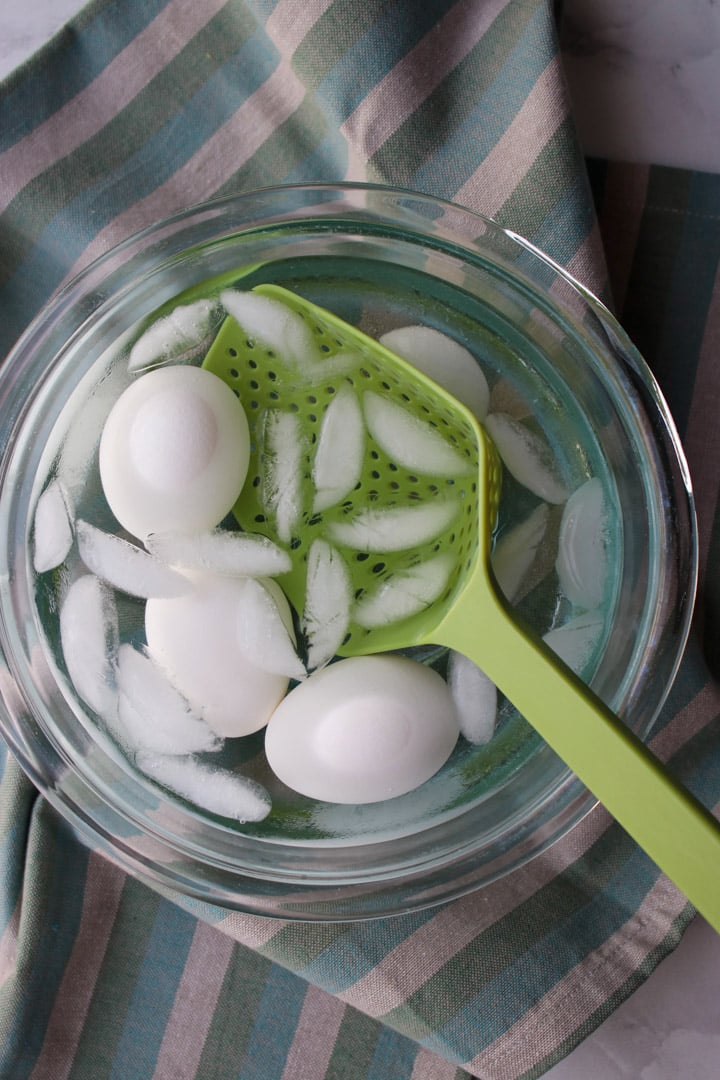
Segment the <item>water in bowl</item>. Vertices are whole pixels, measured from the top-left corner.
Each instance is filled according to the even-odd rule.
[[[610,626],[619,573],[620,523],[613,494],[613,482],[594,433],[553,363],[553,351],[565,347],[549,330],[546,349],[530,341],[514,311],[505,306],[501,292],[485,298],[464,288],[463,274],[449,258],[443,279],[421,266],[400,265],[387,258],[380,260],[350,246],[348,252],[273,259],[236,272],[227,271],[171,298],[123,332],[96,363],[65,408],[48,445],[39,492],[54,474],[76,490],[75,513],[110,531],[118,531],[98,482],[97,448],[103,422],[115,398],[138,374],[128,374],[128,360],[135,342],[163,320],[166,353],[171,363],[201,363],[221,320],[219,294],[227,287],[247,288],[268,281],[290,288],[377,338],[396,327],[420,324],[436,329],[466,347],[480,365],[490,387],[490,412],[510,415],[541,436],[550,447],[558,473],[570,492],[594,477],[602,484],[604,499],[603,541],[607,566],[616,569],[605,579],[601,602],[593,613],[599,624],[590,649],[580,648],[573,660],[583,678],[590,679],[602,655],[605,636]],[[435,777],[414,791],[386,802],[353,807],[318,803],[288,790],[273,777],[264,758],[262,732],[227,742],[220,753],[203,755],[207,762],[241,770],[267,788],[272,798],[272,812],[259,824],[222,824],[259,837],[332,844],[383,839],[452,817],[507,785],[516,771],[538,750],[539,738],[508,703],[500,698],[494,735],[486,745],[474,745],[461,737],[451,758]],[[519,614],[542,636],[568,625],[575,616],[588,614],[562,591],[556,567],[562,504],[547,507],[543,538],[512,600]],[[81,572],[75,545],[61,566],[36,576],[36,610],[51,661],[69,695],[73,692],[60,646],[58,615],[60,599],[68,581]],[[499,516],[494,539],[495,551],[544,502],[505,471]],[[144,602],[118,594],[121,641],[143,644]],[[207,327],[198,342],[183,341],[183,328],[173,323],[172,311],[207,299]],[[446,676],[449,659],[447,650],[426,648],[409,653]],[[78,720],[103,737],[102,723],[88,708],[76,708]]]

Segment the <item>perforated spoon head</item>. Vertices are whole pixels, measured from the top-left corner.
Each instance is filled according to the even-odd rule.
[[[261,532],[290,549],[293,570],[279,579],[295,608],[302,612],[306,589],[308,551],[315,539],[327,539],[343,557],[350,575],[354,605],[340,655],[353,655],[397,649],[433,640],[433,629],[445,620],[471,577],[489,588],[489,551],[498,508],[501,472],[495,449],[473,415],[459,402],[412,365],[343,320],[279,286],[261,285],[252,291],[280,302],[303,319],[311,334],[315,350],[298,365],[247,334],[235,319],[227,318],[203,365],[224,380],[239,396],[248,414],[252,447],[248,479],[233,512],[243,529]],[[342,389],[356,393],[361,409],[368,393],[380,395],[431,428],[457,459],[457,473],[449,475],[446,463],[437,471],[420,470],[392,458],[368,431],[365,441],[359,481],[337,504],[316,512],[312,466],[324,413]],[[415,545],[392,550],[351,546],[341,540],[342,527],[366,511],[415,510],[422,506],[446,507],[448,522],[439,533]],[[412,615],[384,625],[370,626],[354,617],[362,601],[399,575],[406,575],[432,560],[443,560],[448,569],[447,580],[437,598]],[[265,483],[269,419],[292,417],[300,439],[298,509],[289,534],[269,508]]]

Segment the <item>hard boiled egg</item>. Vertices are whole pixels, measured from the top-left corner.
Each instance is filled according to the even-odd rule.
[[[248,421],[237,397],[219,377],[203,369],[185,366],[170,366],[145,373],[120,396],[107,418],[100,441],[99,462],[101,482],[108,503],[119,523],[141,540],[152,532],[171,531],[188,534],[213,528],[224,518],[240,494],[247,472],[250,450]]]
[[[267,760],[278,778],[291,788],[311,798],[338,803],[370,803],[404,794],[429,779],[450,756],[458,736],[458,722],[449,689],[439,673],[413,660],[392,654],[346,658],[314,672],[308,679],[291,690],[272,714],[266,731],[265,746]]]
[[[244,599],[244,579],[204,577],[197,575],[193,591],[172,599],[152,599],[147,602],[145,612],[145,630],[150,655],[164,670],[172,683],[217,734],[228,737],[247,735],[262,728],[287,690],[289,682],[287,676],[263,670],[248,660],[238,646],[238,618]],[[291,625],[289,606],[278,588],[273,594],[276,603],[285,605],[284,616]]]

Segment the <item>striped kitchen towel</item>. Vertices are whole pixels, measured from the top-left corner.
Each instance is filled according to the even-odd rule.
[[[96,0],[0,89],[0,356],[57,288],[90,259],[133,231],[204,198],[273,183],[347,178],[389,182],[454,199],[521,231],[598,292],[614,294],[620,316],[660,378],[681,427],[696,480],[701,531],[701,593],[694,638],[654,737],[654,747],[710,806],[720,799],[718,500],[720,376],[714,359],[720,339],[720,178],[672,170],[582,162],[567,103],[550,2],[538,0]],[[426,912],[357,924],[292,924],[235,913],[147,888],[80,843],[7,755],[0,794],[0,1076],[9,1080],[227,1080],[456,1080],[468,1076],[497,1080],[539,1077],[602,1021],[674,947],[693,914],[685,901],[601,808],[531,864],[476,894]]]

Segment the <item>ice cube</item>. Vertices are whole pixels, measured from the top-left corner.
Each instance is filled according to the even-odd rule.
[[[303,443],[299,418],[295,414],[273,409],[266,413],[263,430],[264,452],[262,483],[262,499],[264,507],[269,516],[274,517],[277,534],[283,543],[290,543],[302,512],[302,473]]]
[[[260,534],[228,531],[222,528],[208,532],[192,535],[167,532],[152,534],[146,538],[145,545],[149,552],[167,564],[189,571],[200,571],[219,576],[240,577],[270,577],[288,572],[292,564],[288,553],[268,538]]]
[[[346,634],[349,623],[352,594],[351,580],[345,561],[337,550],[324,540],[316,539],[308,551],[305,602],[302,620],[308,647],[308,668],[322,667],[335,655]]]
[[[303,318],[280,301],[251,291],[225,290],[220,295],[221,301],[229,315],[238,322],[252,344],[257,343],[275,352],[282,361],[300,367],[313,361],[318,352],[312,332]]]
[[[494,384],[491,391],[488,412],[506,414],[519,421],[533,416],[533,410],[531,405],[526,397],[522,395],[515,382],[501,376]]]
[[[72,520],[68,494],[61,483],[56,479],[51,481],[39,497],[35,512],[33,538],[34,543],[33,556],[33,565],[36,573],[42,573],[60,565],[67,556],[73,541]]]
[[[75,523],[79,554],[85,566],[105,582],[130,595],[142,598],[180,596],[192,587],[187,578],[152,555],[122,538],[103,531],[83,520],[79,520]]]
[[[279,586],[272,582],[263,583],[253,578],[247,578],[240,587],[237,620],[237,643],[242,653],[253,665],[261,670],[299,680],[305,678],[307,673],[295,650],[290,608]]]
[[[127,387],[131,378],[122,364],[111,364],[106,370],[100,371],[94,365],[85,375],[62,414],[65,425],[57,461],[57,476],[70,496],[74,505],[79,506],[87,483],[90,470],[97,464],[97,452],[104,424],[117,399]]]
[[[455,561],[451,553],[443,553],[426,560],[407,570],[396,572],[389,576],[373,591],[362,596],[353,608],[353,620],[366,629],[373,629],[413,616],[429,606],[442,594],[448,584]]]
[[[368,430],[382,450],[396,465],[428,475],[447,477],[467,475],[473,468],[469,460],[446,441],[436,428],[422,420],[411,411],[372,391],[366,391],[363,397],[363,406]]]
[[[316,512],[324,510],[341,501],[355,486],[359,480],[362,473],[365,432],[362,412],[356,395],[347,387],[340,390],[331,401],[323,417],[313,467],[313,480],[316,490],[313,508]]]
[[[447,335],[431,327],[419,325],[411,325],[394,329],[379,337],[381,343],[423,372],[448,391],[474,413],[478,420],[482,421],[488,413],[489,391],[488,384],[482,369],[469,351]]]
[[[506,599],[512,601],[516,598],[523,580],[534,562],[538,548],[542,542],[546,532],[549,512],[547,504],[541,504],[533,510],[527,518],[501,536],[492,553],[491,563],[498,584]]]
[[[507,469],[519,483],[545,501],[554,504],[565,503],[569,493],[560,475],[547,442],[519,421],[506,414],[492,413],[486,417],[485,427]]]
[[[196,807],[225,818],[230,818],[242,823],[262,821],[272,809],[269,793],[257,782],[232,771],[203,764],[191,758],[171,757],[146,753],[138,756],[137,764],[149,778],[190,802]]]
[[[595,649],[603,631],[604,621],[600,611],[582,613],[572,618],[566,623],[546,633],[542,639],[576,674],[581,675]]]
[[[461,733],[470,742],[475,745],[483,745],[490,741],[495,730],[497,711],[497,690],[495,685],[477,665],[461,653],[453,651],[449,655],[447,680],[455,706]]]
[[[160,363],[190,359],[197,354],[209,343],[215,326],[219,322],[218,305],[211,300],[203,299],[193,303],[176,307],[170,314],[160,318],[139,337],[131,349],[128,364],[128,371],[134,372],[147,369]]]
[[[147,750],[163,754],[176,755],[217,750],[223,742],[192,709],[188,703],[149,656],[129,644],[122,644],[118,650],[117,683],[119,695],[119,738],[133,750]]]
[[[117,610],[112,592],[94,575],[88,574],[77,578],[69,587],[61,603],[59,617],[62,652],[69,677],[79,697],[101,717],[110,723],[117,714],[117,695],[115,679],[115,669],[119,639]]]
[[[331,381],[337,381],[357,368],[361,360],[356,352],[348,351],[342,351],[329,355],[321,353],[295,372],[296,386],[308,387]]]
[[[436,537],[448,528],[460,511],[460,503],[457,499],[438,500],[407,507],[395,507],[377,510],[369,509],[361,510],[349,520],[330,523],[327,533],[335,543],[359,550],[378,553],[385,553],[419,547]]]
[[[597,478],[592,478],[579,487],[570,497],[564,508],[560,528],[558,552],[556,567],[562,591],[576,608],[589,610],[598,607],[603,599],[607,574],[607,555],[605,543],[606,517],[602,482]]]

